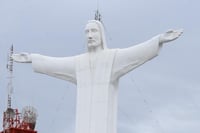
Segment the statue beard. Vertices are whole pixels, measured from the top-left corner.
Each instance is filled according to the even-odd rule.
[[[97,41],[93,40],[89,41],[88,42],[88,50],[95,50],[99,48],[101,48],[103,51],[103,47],[102,43],[98,43]]]

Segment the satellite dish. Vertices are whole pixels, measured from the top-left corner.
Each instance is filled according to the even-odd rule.
[[[22,117],[24,122],[29,123],[35,124],[36,123],[37,115],[38,117],[37,111],[34,107],[30,106],[25,106],[22,110]]]

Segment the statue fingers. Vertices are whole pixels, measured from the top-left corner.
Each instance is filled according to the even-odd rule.
[[[20,59],[20,54],[12,54],[11,57],[13,60],[18,62]]]
[[[179,36],[183,34],[183,29],[179,29],[179,34],[180,32]]]
[[[169,29],[165,32],[168,33],[173,33],[175,31],[173,29]]]
[[[183,33],[183,29],[179,29],[175,31],[177,34],[181,35]]]
[[[181,36],[183,32],[183,29],[178,29],[180,30],[176,30],[176,32],[177,38]]]
[[[183,29],[178,29],[177,31],[181,33],[183,33]]]
[[[27,63],[31,62],[31,59],[28,53],[20,53],[18,54],[14,54],[10,57],[16,62]]]

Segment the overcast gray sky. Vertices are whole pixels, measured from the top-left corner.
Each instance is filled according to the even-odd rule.
[[[200,66],[200,62],[198,58],[200,57],[200,49],[199,40],[200,30],[199,26],[200,22],[200,1],[196,0],[111,0],[83,0],[0,0],[0,113],[6,110],[6,102],[7,92],[6,88],[8,80],[6,67],[7,53],[12,43],[16,53],[21,52],[38,53],[51,56],[71,56],[86,52],[86,44],[84,30],[87,21],[94,18],[94,13],[98,6],[103,17],[103,21],[105,26],[108,45],[109,48],[125,48],[147,40],[156,35],[173,28],[177,29],[184,28],[184,34],[177,40],[165,45],[161,51],[159,56],[128,74],[121,79],[119,87],[118,128],[118,133],[200,133],[200,81],[200,74],[199,70]],[[14,91],[12,104],[14,108],[22,109],[25,105],[31,105],[37,108],[39,115],[36,127],[39,133],[65,133],[74,132],[75,126],[75,110],[76,86],[64,81],[32,72],[31,64],[18,64],[14,63]],[[2,114],[0,120],[0,127],[2,124]]]

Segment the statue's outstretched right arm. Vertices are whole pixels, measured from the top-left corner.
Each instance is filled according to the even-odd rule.
[[[75,57],[51,57],[38,54],[20,53],[18,54],[13,54],[12,57],[15,62],[24,63],[32,63],[33,70],[36,72],[44,74],[61,79],[69,81],[76,84],[76,80],[75,65]]]

